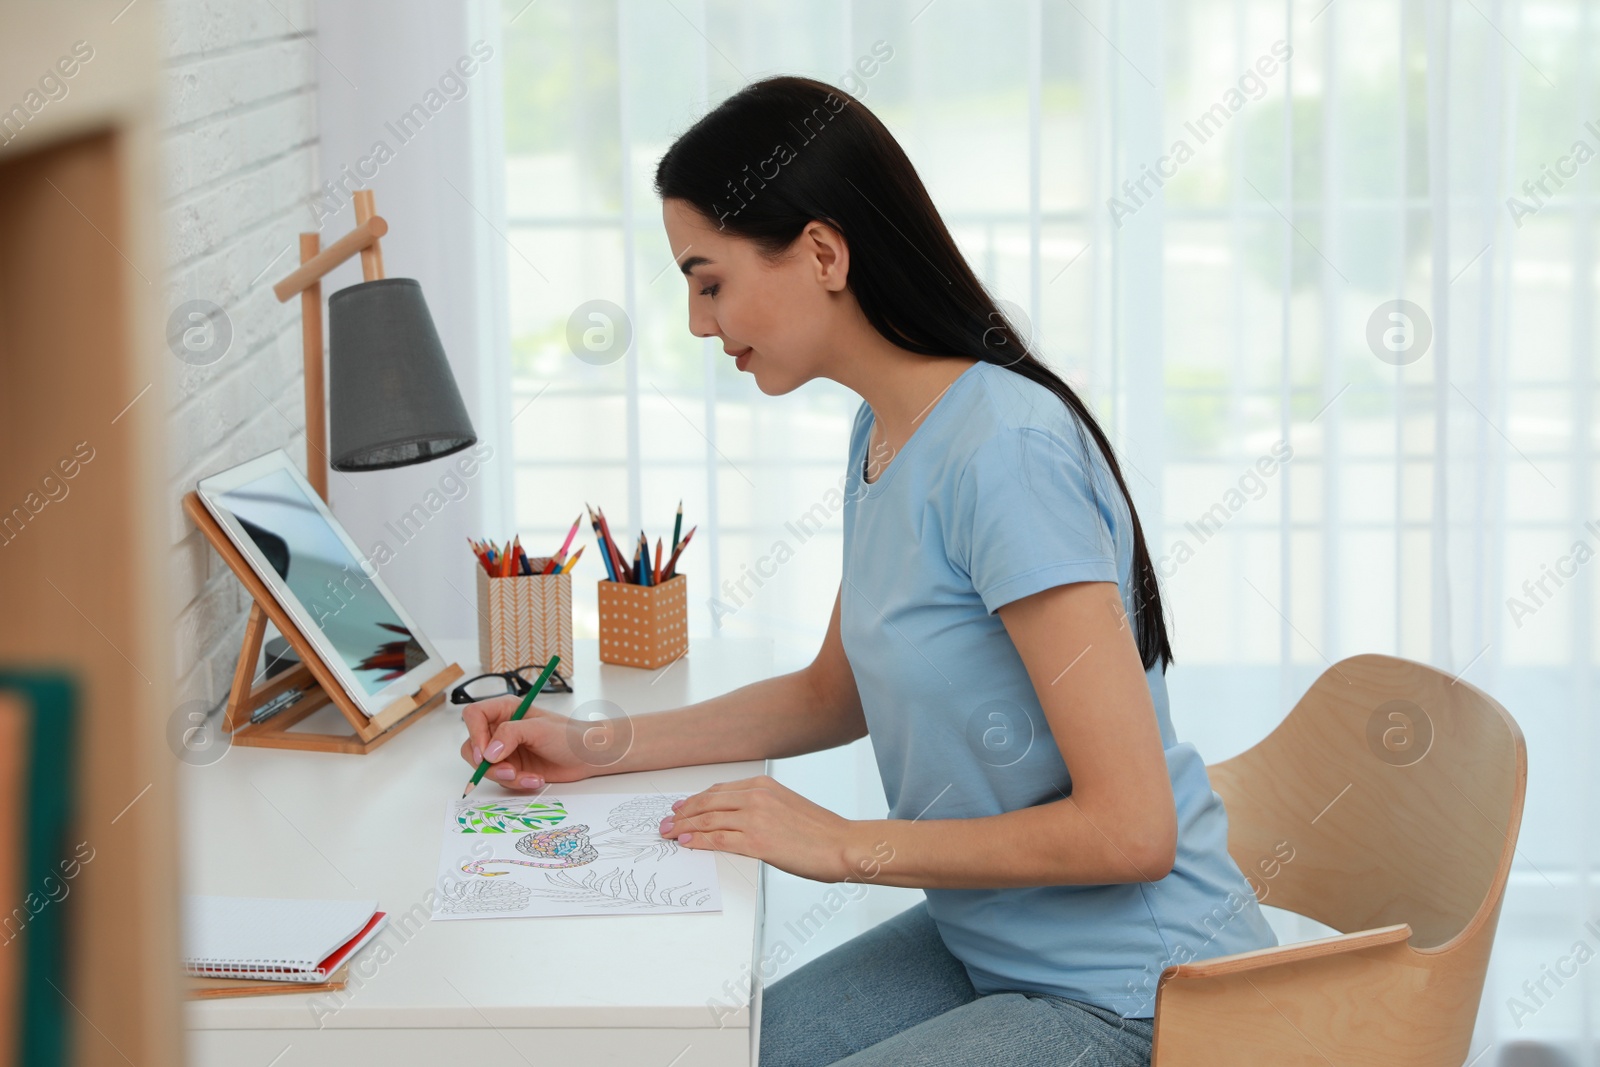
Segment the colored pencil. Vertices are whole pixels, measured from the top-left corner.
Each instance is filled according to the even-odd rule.
[[[559,656],[552,655],[545,668],[508,721],[515,722],[523,718],[527,711],[554,671],[559,661]],[[475,789],[491,765],[489,760],[483,759],[462,795],[463,799]]]
[[[605,547],[599,521],[595,518],[593,509],[584,504],[589,513],[597,544],[601,545],[601,553],[609,581],[618,581],[618,576],[610,553]]]
[[[654,567],[652,577],[652,584],[659,585],[661,580],[662,572],[662,540],[658,537],[656,547]]]
[[[625,575],[629,573],[628,565],[618,543],[612,538],[609,542],[619,573]],[[623,581],[632,581],[631,577],[625,577]]]
[[[600,558],[605,561],[605,569],[606,577],[610,577],[611,581],[618,581],[618,571],[616,571],[616,563],[611,556],[611,549],[606,549],[605,538],[600,531],[600,521],[596,517],[594,521],[595,535],[595,544],[600,545]],[[590,509],[589,516],[594,515],[594,510]]]
[[[688,545],[698,527],[694,526],[684,537],[677,548],[673,553],[663,571],[663,577],[667,579],[674,577],[676,564],[683,551]]]
[[[564,561],[579,527],[582,517],[580,514],[574,521],[555,558],[561,559],[564,563]]]
[[[586,546],[580,545],[577,551],[562,567],[558,573],[570,573],[578,560],[581,556]]]
[[[596,512],[599,518],[602,534],[607,546],[607,551],[612,552],[618,575],[623,574],[627,569],[627,565],[618,545],[612,535],[602,508],[597,507]]]
[[[566,556],[582,518],[581,514],[574,521],[566,538],[557,553],[551,556],[541,573],[547,575],[558,573],[565,561]]]
[[[683,507],[681,498],[676,513],[672,542],[672,551],[676,553],[679,543],[682,525],[683,513]]]

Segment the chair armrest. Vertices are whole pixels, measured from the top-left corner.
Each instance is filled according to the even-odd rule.
[[[1412,931],[1407,923],[1378,928],[1211,958],[1167,967],[1162,974],[1163,979],[1207,978],[1261,970],[1275,966],[1390,944],[1410,941]]]
[[[1460,1063],[1454,1036],[1417,1014],[1418,999],[1434,976],[1431,964],[1408,945],[1410,926],[1402,924],[1182,964],[1163,970],[1157,992],[1151,1067],[1234,1067],[1271,1064],[1275,1067],[1324,1067],[1328,1065],[1427,1064]]]

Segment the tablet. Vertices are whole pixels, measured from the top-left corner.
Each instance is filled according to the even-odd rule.
[[[364,556],[285,452],[279,449],[198,482],[197,495],[357,705],[370,718],[395,700],[411,694],[448,665],[378,576],[378,566]]]

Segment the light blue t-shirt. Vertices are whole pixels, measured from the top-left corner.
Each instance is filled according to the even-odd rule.
[[[863,402],[853,425],[843,526],[842,641],[856,680],[892,819],[959,819],[989,816],[1060,800],[1071,792],[1071,779],[1019,654],[995,609],[1052,586],[1084,581],[1116,581],[1131,618],[1132,526],[1127,506],[1092,436],[1080,439],[1076,416],[1051,391],[1003,367],[978,362],[960,375],[871,485],[862,478],[873,414]],[[962,961],[978,992],[1037,991],[1095,1004],[1130,1018],[1153,1017],[1158,975],[1172,964],[1271,946],[1277,942],[1227,845],[1226,813],[1196,749],[1174,736],[1160,664],[1146,673],[1175,798],[1179,835],[1174,869],[1157,882],[988,889],[927,889],[927,905],[949,950]]]

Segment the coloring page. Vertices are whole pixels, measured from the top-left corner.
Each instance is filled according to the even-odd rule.
[[[434,920],[600,914],[650,914],[721,911],[720,889],[713,852],[690,850],[659,834],[659,823],[686,794],[590,794],[488,797],[479,794],[447,802]]]

